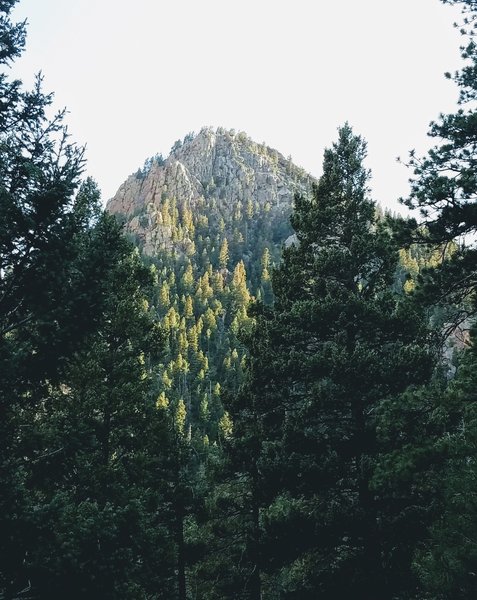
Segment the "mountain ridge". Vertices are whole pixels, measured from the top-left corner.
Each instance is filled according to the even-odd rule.
[[[175,143],[168,157],[157,156],[147,160],[143,168],[128,177],[115,194],[107,203],[106,210],[124,220],[126,230],[136,238],[145,255],[154,256],[161,247],[172,245],[173,241],[158,216],[165,201],[175,199],[181,209],[185,207],[200,212],[203,205],[202,199],[216,199],[215,208],[224,216],[238,203],[253,203],[256,211],[268,211],[272,219],[288,222],[295,193],[304,193],[315,179],[275,149],[255,142],[243,132],[220,128],[203,127],[198,134],[189,134],[181,141]]]

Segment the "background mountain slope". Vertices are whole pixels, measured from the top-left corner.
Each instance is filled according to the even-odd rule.
[[[158,402],[174,411],[179,428],[205,442],[227,432],[231,426],[219,400],[222,388],[236,389],[242,380],[244,353],[237,338],[240,329],[249,325],[246,308],[253,297],[268,303],[272,301],[270,269],[279,258],[282,246],[292,234],[289,218],[295,193],[304,193],[310,188],[313,178],[275,150],[253,141],[243,133],[218,129],[204,128],[197,135],[191,134],[175,143],[168,158],[157,156],[147,160],[142,168],[128,178],[107,205],[107,210],[123,221],[127,231],[151,265],[157,282],[154,310],[161,316],[167,340],[164,362],[159,366],[158,387]]]

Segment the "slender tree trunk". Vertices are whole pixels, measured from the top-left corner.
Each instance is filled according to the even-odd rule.
[[[353,409],[353,416],[356,429],[355,433],[356,445],[356,459],[358,494],[359,504],[363,515],[360,529],[363,543],[363,556],[362,565],[364,582],[363,597],[367,600],[386,600],[390,595],[386,590],[381,551],[381,543],[378,528],[376,503],[373,494],[370,489],[370,467],[368,463],[370,450],[367,438],[366,424],[362,402],[358,402]]]
[[[252,467],[252,509],[251,513],[252,519],[252,527],[250,543],[250,557],[252,570],[250,580],[250,600],[261,600],[262,596],[261,581],[260,546],[260,533],[259,510],[259,475],[256,460],[254,460]]]
[[[262,596],[261,585],[261,574],[259,560],[259,512],[258,505],[254,502],[252,517],[253,521],[252,546],[252,569],[250,592],[251,590],[250,600],[261,600]]]
[[[177,529],[176,533],[177,551],[177,568],[178,600],[187,600],[186,588],[185,559],[184,525],[184,514],[181,506],[177,512]]]
[[[105,467],[109,464],[110,452],[111,421],[111,412],[108,399],[106,404],[104,412],[103,425],[103,430],[102,434],[103,436],[102,445],[103,463]]]

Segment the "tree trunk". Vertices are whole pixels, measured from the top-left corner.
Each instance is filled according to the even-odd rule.
[[[250,544],[250,555],[252,570],[250,580],[250,600],[261,600],[262,596],[261,583],[260,546],[260,534],[259,511],[259,476],[256,461],[253,461],[252,472],[252,528]]]
[[[369,487],[370,481],[370,468],[368,461],[370,454],[369,442],[367,438],[366,425],[362,403],[358,402],[353,408],[353,418],[355,427],[357,481],[359,506],[363,514],[360,528],[363,545],[362,572],[364,582],[362,598],[368,600],[385,600],[389,597],[386,589],[381,550],[381,543],[378,529],[377,516],[377,510],[374,496]]]
[[[184,515],[181,507],[177,512],[177,536],[176,540],[177,544],[177,566],[178,600],[187,600],[186,589],[185,559],[184,525]]]

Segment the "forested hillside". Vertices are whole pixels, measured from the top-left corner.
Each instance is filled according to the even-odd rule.
[[[190,134],[182,141],[176,142],[167,158],[157,156],[146,161],[144,167],[128,178],[107,205],[107,211],[116,215],[151,267],[156,281],[153,306],[166,334],[165,349],[160,367],[161,392],[158,402],[175,414],[199,448],[218,439],[220,429],[224,435],[231,431],[232,424],[220,401],[223,391],[237,391],[244,378],[246,353],[239,334],[253,327],[248,309],[251,302],[272,303],[271,272],[279,261],[282,247],[292,235],[290,217],[295,193],[305,193],[311,188],[312,178],[275,150],[254,142],[243,133],[205,128],[196,135]]]
[[[52,113],[52,95],[44,92],[41,76],[29,91],[8,70],[25,45],[25,25],[11,18],[15,0],[0,3],[0,372],[0,600],[317,600],[473,600],[477,595],[477,407],[476,392],[477,181],[475,0],[442,0],[462,8],[463,68],[452,77],[460,90],[460,106],[431,124],[429,133],[435,144],[424,157],[409,153],[411,218],[384,214],[370,196],[366,141],[347,122],[338,129],[336,140],[324,153],[322,176],[316,181],[275,150],[233,131],[206,128],[174,144],[169,157],[155,156],[125,182],[103,210],[96,182],[84,176],[84,151],[71,140],[65,125],[65,112]]]

